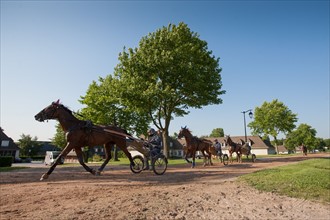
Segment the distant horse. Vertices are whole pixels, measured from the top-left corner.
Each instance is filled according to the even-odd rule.
[[[303,155],[306,156],[307,156],[307,146],[303,145],[302,144]]]
[[[231,163],[233,162],[232,155],[234,153],[236,153],[238,162],[242,163],[241,153],[242,155],[242,145],[235,143],[234,143],[230,137],[231,136],[226,136],[224,140],[227,146],[228,144],[229,148],[229,150],[228,148],[230,161]]]
[[[246,155],[247,159],[249,159],[250,154],[252,158],[252,162],[255,162],[256,160],[256,155],[252,153],[251,152],[251,146],[247,143],[243,142],[241,146],[241,155],[242,153],[241,157],[242,155]]]
[[[210,162],[211,166],[212,165],[210,147],[212,146],[212,142],[205,140],[200,139],[192,135],[188,128],[186,128],[186,126],[180,130],[178,137],[180,139],[184,136],[186,141],[186,146],[184,147],[185,155],[185,160],[190,163],[192,163],[192,168],[196,167],[195,166],[195,159],[196,155],[195,155],[197,151],[201,151],[204,157],[204,167],[206,164],[205,159]],[[192,158],[192,162],[187,159],[190,155]]]
[[[114,144],[118,146],[126,155],[129,158],[131,165],[135,166],[131,156],[127,149],[126,142],[126,137],[131,136],[125,130],[115,126],[102,126],[94,125],[89,121],[78,120],[69,109],[63,105],[58,100],[45,108],[36,115],[35,116],[35,120],[42,122],[46,120],[53,119],[58,120],[63,130],[66,134],[67,144],[48,171],[47,173],[43,174],[40,180],[47,179],[59,163],[64,160],[64,159],[71,150],[74,149],[77,155],[79,162],[86,170],[94,175],[100,175],[104,168],[111,158],[111,149]],[[83,154],[81,148],[86,146],[90,147],[104,145],[106,159],[97,171],[87,166],[83,160]]]

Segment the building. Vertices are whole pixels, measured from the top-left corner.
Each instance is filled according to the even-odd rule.
[[[15,144],[13,140],[5,134],[3,129],[0,127],[1,142],[0,151],[0,156],[11,156],[14,158],[19,158],[19,152],[20,148]]]

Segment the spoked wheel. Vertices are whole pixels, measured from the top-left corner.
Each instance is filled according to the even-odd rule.
[[[254,154],[252,154],[252,162],[255,162],[256,160],[256,155]]]
[[[224,154],[223,157],[223,163],[225,166],[228,165],[229,158],[227,154]]]
[[[163,155],[158,155],[154,157],[152,163],[152,167],[155,174],[159,175],[163,175],[165,172],[167,168],[167,162],[168,164],[167,158]]]
[[[143,170],[144,166],[144,158],[142,156],[138,155],[137,155],[132,158],[135,165],[134,166],[130,165],[130,168],[133,173],[139,173]]]

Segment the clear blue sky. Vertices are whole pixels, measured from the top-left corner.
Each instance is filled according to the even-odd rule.
[[[37,136],[39,140],[48,140],[55,135],[55,122],[41,123],[34,120],[34,115],[53,101],[61,99],[62,103],[75,111],[84,107],[77,101],[84,95],[92,81],[112,73],[118,61],[118,55],[123,48],[136,47],[142,37],[170,23],[177,24],[181,21],[187,23],[191,30],[198,33],[201,39],[208,42],[208,47],[216,57],[220,57],[220,65],[223,69],[222,74],[223,89],[228,92],[222,96],[223,104],[208,106],[200,110],[192,110],[188,116],[171,121],[170,134],[179,131],[181,126],[188,126],[196,136],[209,135],[214,128],[223,128],[225,133],[233,136],[244,135],[243,115],[242,111],[261,106],[264,101],[270,102],[275,99],[281,101],[294,113],[298,114],[297,126],[302,123],[306,123],[316,129],[318,137],[329,138],[329,1],[137,1],[1,1],[1,126],[7,135],[17,141],[22,134]],[[247,124],[251,121],[247,116]]]

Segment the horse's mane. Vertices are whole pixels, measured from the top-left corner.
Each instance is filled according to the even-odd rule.
[[[73,115],[73,113],[68,107],[63,105],[64,104],[59,104],[59,106],[72,115]]]

